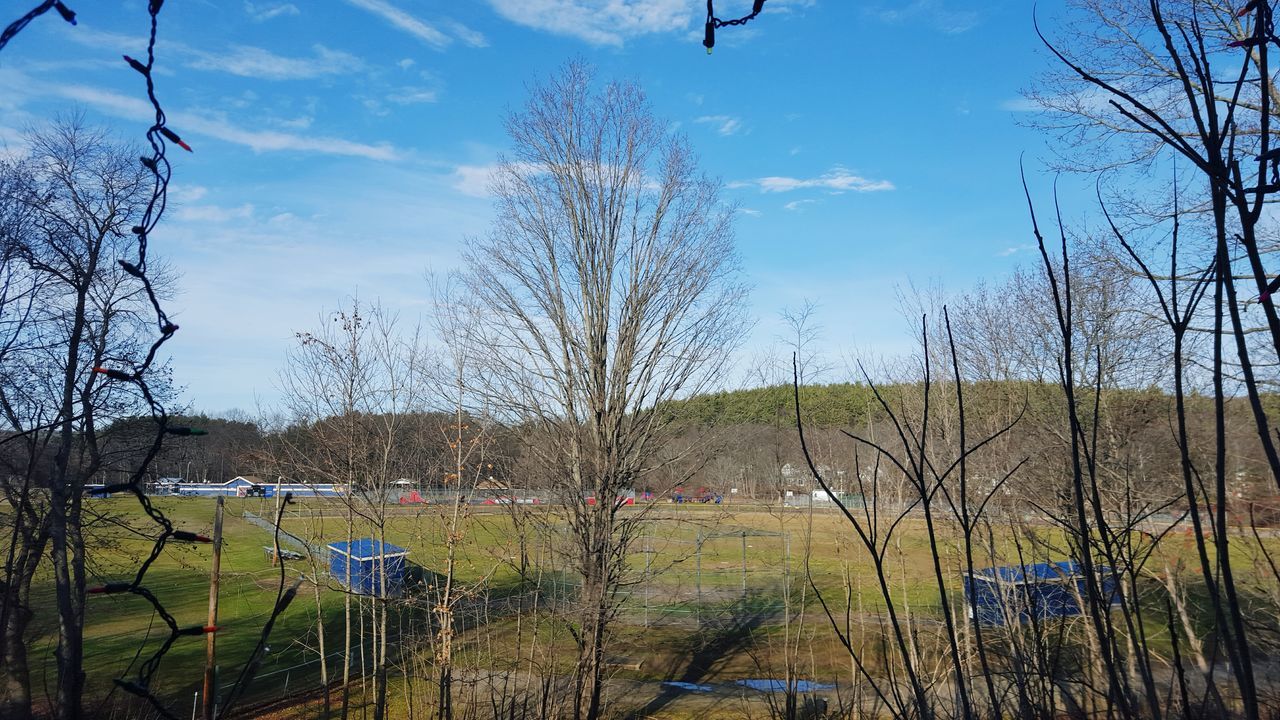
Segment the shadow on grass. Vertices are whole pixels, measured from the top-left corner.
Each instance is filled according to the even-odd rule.
[[[698,629],[689,635],[664,672],[660,671],[666,681],[690,684],[698,684],[715,673],[730,658],[749,649],[754,642],[757,630],[779,616],[782,609],[776,600],[778,594],[762,590],[753,592],[719,609],[708,609]],[[644,705],[627,713],[624,717],[631,720],[652,716],[690,690],[665,684],[658,695]]]

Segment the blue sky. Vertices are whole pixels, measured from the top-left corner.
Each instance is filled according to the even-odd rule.
[[[321,314],[355,292],[414,319],[428,307],[425,273],[453,268],[465,239],[485,233],[491,214],[483,179],[506,144],[503,113],[523,103],[526,84],[577,56],[595,65],[601,77],[635,78],[645,87],[657,112],[686,133],[708,172],[726,181],[726,198],[741,205],[736,231],[757,323],[743,356],[775,341],[778,309],[813,299],[832,356],[851,349],[892,355],[910,347],[909,323],[897,312],[897,293],[912,283],[962,291],[980,279],[997,279],[1028,258],[1029,228],[1017,174],[1023,151],[1037,188],[1048,187],[1037,160],[1048,155],[1046,140],[1018,123],[1027,115],[1019,94],[1049,62],[1031,28],[1031,3],[1018,0],[901,0],[881,3],[844,0],[772,0],[749,27],[724,29],[710,58],[700,46],[705,5],[699,0],[187,0],[169,2],[162,13],[156,80],[170,123],[196,150],[176,156],[169,214],[151,241],[181,275],[181,293],[171,305],[182,329],[170,344],[176,378],[194,408],[216,413],[273,403],[275,379],[294,332],[315,327]],[[142,55],[147,18],[142,0],[79,0],[80,26],[71,28],[51,13],[31,25],[0,54],[0,139],[16,150],[22,130],[75,107],[125,137],[140,139],[148,123],[141,78],[120,60],[120,54]],[[750,0],[718,0],[717,13],[727,17],[749,11]],[[1041,2],[1042,23],[1061,11],[1056,2]],[[6,14],[16,16],[31,3],[9,3]]]

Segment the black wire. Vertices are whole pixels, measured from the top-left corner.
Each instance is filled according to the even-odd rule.
[[[33,19],[62,4],[57,0],[46,0],[21,17],[10,24],[0,35],[0,51],[4,48],[10,40],[25,28]],[[67,21],[74,23],[72,18]],[[61,5],[63,11],[66,5]],[[74,12],[70,15],[74,19]]]
[[[730,26],[739,26],[744,25],[758,16],[762,10],[764,3],[768,0],[759,0],[754,3],[752,12],[747,15],[738,18],[726,20],[715,17],[713,6],[713,0],[708,0],[708,21],[712,23],[715,28]]]
[[[758,16],[767,0],[754,0],[751,12],[744,16],[732,19],[723,19],[716,17],[712,0],[707,0],[707,14],[703,46],[707,48],[707,52],[710,53],[715,43],[715,29],[727,26],[739,26],[744,25]]]
[[[153,74],[159,13],[165,0],[148,0],[150,24],[145,64],[126,57],[127,64],[145,77],[147,97],[155,113],[154,123],[145,134],[152,153],[139,159],[153,173],[153,183],[151,197],[139,222],[132,230],[137,238],[137,260],[133,263],[120,259],[121,268],[140,282],[154,314],[158,335],[141,361],[134,364],[131,372],[110,368],[95,368],[88,381],[91,387],[98,373],[105,376],[104,382],[125,382],[136,386],[156,426],[155,435],[146,453],[126,482],[106,486],[101,493],[130,493],[160,530],[148,556],[142,561],[130,582],[110,584],[94,591],[108,594],[129,593],[145,599],[153,610],[170,631],[157,650],[143,662],[135,676],[115,678],[115,686],[145,700],[163,717],[177,719],[150,690],[151,683],[165,656],[177,640],[184,635],[199,636],[217,629],[201,626],[181,628],[159,598],[143,585],[147,571],[159,557],[168,541],[208,541],[193,533],[177,530],[145,493],[144,483],[149,468],[159,453],[168,428],[168,414],[162,403],[155,398],[146,378],[161,348],[178,329],[165,312],[147,271],[148,240],[164,213],[172,168],[166,156],[166,137],[181,146],[180,137],[166,127],[166,117],[156,93]],[[12,23],[0,35],[0,50],[35,18],[54,9],[68,22],[75,25],[75,14],[60,0],[46,0]],[[275,607],[266,623],[255,656],[259,656],[272,626],[296,593],[296,586],[286,591],[282,574]],[[233,697],[243,691],[243,685],[252,678],[255,664],[252,660],[232,691]]]

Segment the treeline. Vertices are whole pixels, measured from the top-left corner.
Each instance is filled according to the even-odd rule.
[[[273,429],[248,418],[227,419],[198,414],[171,416],[168,426],[193,429],[194,434],[166,436],[160,452],[150,466],[152,478],[180,478],[186,482],[224,483],[238,476],[257,476],[273,480],[281,474],[297,482],[333,482],[331,477],[293,477],[280,459],[286,454],[315,456],[325,450],[320,445],[326,428],[342,420],[332,417]],[[413,413],[397,419],[396,442],[414,448],[416,471],[406,471],[406,476],[425,485],[437,484],[444,476],[444,467],[451,452],[449,434],[457,420],[451,412]],[[101,434],[105,461],[98,481],[109,483],[135,468],[154,437],[154,421],[148,417],[135,417],[116,421]],[[519,455],[514,447],[515,433],[489,422],[491,442],[502,451],[494,453],[492,473],[497,478],[510,474],[504,461]],[[380,423],[386,419],[372,414],[354,414],[344,420],[356,424]],[[463,422],[480,425],[482,421],[464,415]]]
[[[795,422],[795,403],[793,385],[784,384],[703,394],[666,404],[664,409],[676,422],[706,426],[786,424],[793,427]],[[895,408],[920,401],[923,391],[923,383],[895,383],[873,386],[861,382],[806,385],[800,388],[800,402],[806,426],[819,427],[854,427],[886,418],[880,399]],[[1024,405],[1029,416],[1043,416],[1065,408],[1058,384],[1020,380],[967,382],[964,388],[969,411],[978,417],[1007,409],[1011,404]],[[1173,397],[1157,387],[1142,388],[1103,388],[1104,402],[1112,409],[1123,412],[1167,403],[1172,408]],[[1210,398],[1192,394],[1186,398],[1192,411],[1212,412]],[[1280,409],[1280,394],[1270,393],[1262,396],[1263,405],[1269,409]],[[934,393],[949,393],[944,383],[934,383]],[[1228,405],[1244,402],[1241,398],[1227,400]]]
[[[749,494],[767,497],[793,484],[811,484],[796,433],[794,390],[787,384],[699,395],[665,406],[684,440],[697,437],[715,449],[695,476],[699,484],[719,489],[739,487]],[[1047,498],[1062,492],[1069,469],[1064,460],[1070,439],[1059,430],[1068,414],[1061,390],[1056,384],[1025,381],[985,381],[964,384],[965,416],[970,434],[1001,435],[972,461],[974,471],[996,477],[1021,460],[1025,463],[1006,484],[1014,498]],[[1078,412],[1087,422],[1097,421],[1101,443],[1096,462],[1113,472],[1140,477],[1145,493],[1180,504],[1179,462],[1172,431],[1176,409],[1174,396],[1158,388],[1104,388],[1096,401],[1091,388],[1079,391]],[[895,443],[898,430],[883,407],[887,405],[902,423],[918,427],[924,412],[923,383],[905,383],[870,386],[864,383],[833,383],[800,387],[800,403],[807,435],[824,468],[849,480],[859,469],[846,432]],[[1232,488],[1249,498],[1275,495],[1268,478],[1266,454],[1254,431],[1253,418],[1247,398],[1228,398],[1224,403],[1226,466]],[[1211,463],[1210,445],[1215,431],[1214,403],[1210,397],[1191,393],[1184,398],[1190,451],[1198,460]],[[954,440],[958,410],[952,383],[934,382],[930,395],[930,422]],[[1268,412],[1280,408],[1280,394],[1263,395]],[[864,452],[862,474],[874,460]],[[780,475],[788,464],[794,474],[788,477]]]
[[[799,447],[795,437],[795,402],[791,385],[776,385],[696,395],[663,405],[679,437],[710,432],[715,456],[696,477],[707,486],[729,484],[747,468],[762,481],[785,463],[800,463]],[[240,475],[274,476],[274,448],[285,442],[304,454],[315,435],[302,425],[268,430],[249,418],[225,419],[198,414],[171,417],[172,425],[202,429],[203,435],[169,437],[152,468],[156,477],[179,477],[190,482],[222,483]],[[1060,390],[1053,384],[1024,381],[988,381],[965,384],[967,418],[976,427],[994,429],[1017,420],[1019,425],[1010,437],[1010,453],[1028,452],[1057,441],[1044,433],[1065,411]],[[885,432],[888,419],[880,400],[908,417],[922,408],[923,384],[903,383],[872,386],[865,383],[830,383],[801,386],[800,400],[806,426],[815,430],[866,429]],[[1119,452],[1140,456],[1157,467],[1175,460],[1169,452],[1154,452],[1167,444],[1174,405],[1172,396],[1157,388],[1104,388],[1099,410]],[[450,413],[424,413],[401,424],[402,440],[416,445],[421,468],[412,479],[431,485],[450,453],[447,429],[456,421]],[[106,476],[130,468],[151,438],[149,417],[117,421],[105,433]],[[1227,401],[1233,463],[1243,479],[1264,471],[1261,446],[1249,431],[1250,413],[1244,398]],[[539,482],[520,469],[519,428],[504,428],[490,421],[486,423],[495,438],[493,477],[518,486],[535,486]],[[1192,432],[1208,434],[1212,430],[1213,406],[1209,398],[1192,394],[1186,399]],[[950,402],[949,388],[939,383],[932,388],[937,402]],[[1262,398],[1269,409],[1280,409],[1280,394],[1267,394]]]

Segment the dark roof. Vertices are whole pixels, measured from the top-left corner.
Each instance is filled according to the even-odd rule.
[[[351,542],[348,550],[348,543],[344,541],[329,544],[328,549],[357,560],[366,560],[375,559],[380,555],[384,557],[391,557],[407,555],[409,550],[389,543],[384,545],[371,538],[361,538]]]

